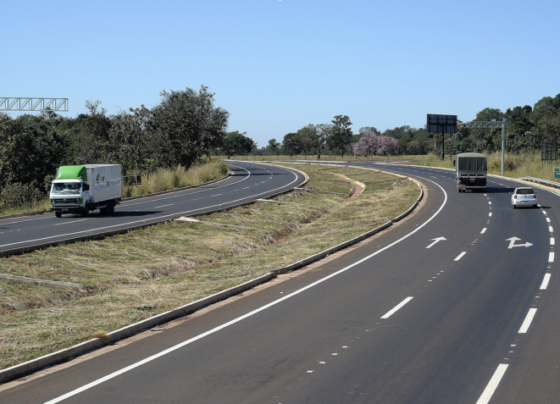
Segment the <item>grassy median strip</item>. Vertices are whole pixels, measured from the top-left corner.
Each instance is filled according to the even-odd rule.
[[[393,176],[394,181],[369,184],[360,196],[347,199],[352,184],[341,181],[334,173],[344,175],[352,180],[369,181],[389,178],[386,174],[352,168],[337,168],[333,173],[311,166],[293,165],[318,181],[311,180],[306,187],[341,193],[337,194],[296,191],[272,199],[283,203],[257,202],[253,204],[199,217],[205,223],[174,221],[102,240],[78,243],[50,248],[25,255],[0,258],[0,273],[31,278],[85,285],[83,290],[53,287],[41,284],[20,283],[0,278],[0,368],[5,368],[55,351],[185,304],[241,283],[314,254],[370,230],[405,211],[418,198],[419,190],[414,182]],[[360,173],[359,180],[346,173]],[[236,227],[215,226],[211,223],[232,225]]]

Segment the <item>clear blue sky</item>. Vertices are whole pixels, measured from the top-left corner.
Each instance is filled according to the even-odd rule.
[[[143,104],[151,108],[159,102],[161,90],[199,89],[203,84],[216,94],[216,104],[230,112],[229,130],[245,131],[263,147],[271,137],[281,141],[284,135],[308,124],[328,123],[336,114],[349,115],[355,132],[362,126],[374,126],[381,130],[404,125],[423,127],[427,113],[457,114],[461,120],[472,120],[477,112],[486,107],[505,109],[519,105],[532,105],[542,97],[560,94],[560,23],[560,2],[556,0],[516,1],[405,1],[262,0],[150,1],[54,1],[2,2],[2,41],[0,61],[0,96],[64,97],[70,99],[69,117],[85,111],[85,100],[99,100],[111,114]]]

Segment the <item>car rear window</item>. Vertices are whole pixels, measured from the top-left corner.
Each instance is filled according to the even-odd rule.
[[[529,189],[519,189],[517,190],[517,194],[524,195],[534,194],[534,193],[533,189],[527,188]]]

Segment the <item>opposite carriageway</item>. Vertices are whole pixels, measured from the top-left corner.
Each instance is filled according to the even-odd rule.
[[[209,184],[180,191],[125,201],[118,205],[114,214],[105,216],[98,214],[93,214],[87,218],[76,215],[66,215],[58,219],[51,213],[35,216],[0,219],[0,255],[10,255],[74,240],[82,240],[124,232],[128,230],[166,221],[182,216],[196,215],[231,207],[290,190],[305,181],[303,175],[295,171],[277,167],[258,164],[236,162],[230,165],[231,175],[223,180]]]

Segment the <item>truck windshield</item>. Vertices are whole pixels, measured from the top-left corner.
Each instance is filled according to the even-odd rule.
[[[81,183],[77,182],[73,182],[69,183],[54,183],[53,186],[52,190],[52,194],[59,194],[63,195],[70,194],[80,194],[81,190]]]

